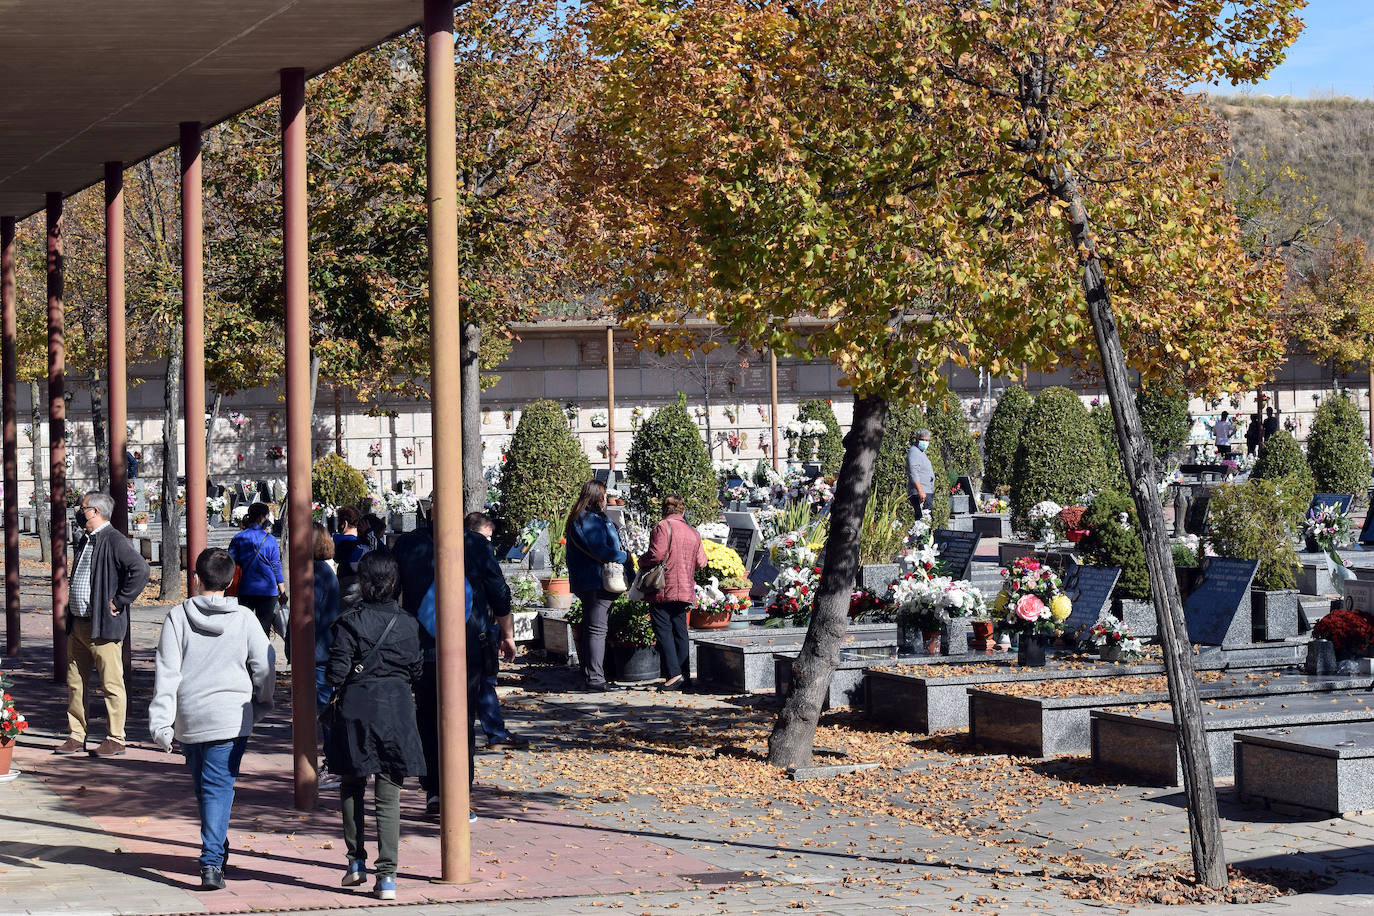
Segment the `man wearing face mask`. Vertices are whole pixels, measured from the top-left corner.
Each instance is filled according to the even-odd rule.
[[[927,453],[931,445],[931,431],[924,428],[918,432],[916,441],[908,451],[906,463],[908,486],[908,496],[911,502],[915,521],[923,520],[932,509],[935,482],[933,467]]]
[[[93,664],[101,678],[108,719],[108,736],[92,753],[98,758],[124,754],[127,701],[122,660],[122,642],[129,632],[128,607],[140,595],[150,576],[149,565],[125,536],[108,523],[114,506],[113,499],[106,493],[87,493],[76,515],[76,525],[87,533],[77,543],[69,589],[69,606],[66,620],[69,700],[68,714],[69,736],[54,752],[60,755],[76,755],[85,751],[87,725],[85,693],[87,676]]]

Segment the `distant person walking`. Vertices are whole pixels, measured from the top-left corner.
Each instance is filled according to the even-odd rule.
[[[348,866],[341,882],[345,887],[364,884],[367,877],[365,842],[365,799],[368,777],[375,777],[374,786],[377,845],[375,898],[395,900],[399,842],[399,807],[401,786],[408,775],[425,775],[424,757],[418,732],[412,688],[422,677],[422,655],[419,623],[396,602],[400,587],[398,563],[389,551],[381,549],[366,553],[358,563],[358,583],[362,602],[339,617],[326,669],[326,684],[343,693],[338,702],[339,720],[330,731],[325,753],[329,771],[339,777]]]
[[[66,625],[67,638],[68,738],[53,751],[59,755],[83,754],[87,735],[86,693],[88,673],[93,664],[99,673],[104,693],[108,725],[107,737],[92,753],[99,758],[125,754],[127,699],[122,659],[122,642],[129,633],[129,606],[139,597],[150,576],[149,565],[121,532],[109,525],[114,500],[106,493],[90,493],[83,497],[75,522],[85,533],[77,543],[69,589],[69,603]]]
[[[241,571],[236,596],[239,603],[253,611],[265,633],[270,634],[273,627],[278,602],[285,600],[286,592],[279,545],[268,529],[271,524],[271,509],[266,503],[256,502],[249,506],[243,523],[244,529],[232,538],[228,550]]]
[[[165,751],[170,751],[174,737],[181,744],[197,801],[201,827],[201,888],[208,891],[225,888],[223,871],[228,852],[227,832],[240,765],[252,727],[270,708],[275,683],[274,664],[268,639],[251,612],[223,593],[234,575],[235,561],[224,548],[209,548],[197,558],[195,568],[202,592],[167,612],[157,648],[154,697],[149,708],[149,728],[154,741]]]
[[[1265,420],[1263,426],[1263,432],[1264,440],[1266,441],[1277,433],[1280,427],[1280,420],[1273,407],[1267,407],[1265,410]]]
[[[645,594],[650,606],[651,623],[656,637],[665,677],[661,690],[689,690],[689,642],[687,617],[690,608],[696,604],[695,572],[708,564],[700,535],[684,518],[685,501],[675,493],[664,498],[662,505],[663,518],[652,528],[648,549],[641,561],[644,566],[662,566],[664,570],[663,588]]]
[[[1245,435],[1248,456],[1256,456],[1264,437],[1263,424],[1260,413],[1253,413],[1250,418]]]
[[[1231,457],[1231,438],[1235,433],[1235,426],[1229,418],[1229,412],[1223,411],[1213,427],[1214,440],[1218,455],[1223,459]]]
[[[916,441],[908,450],[906,464],[909,496],[915,521],[922,521],[933,508],[935,480],[933,466],[927,454],[931,444],[931,431],[923,428],[918,432]]]
[[[622,548],[616,528],[605,515],[606,489],[604,483],[590,479],[583,486],[565,524],[566,555],[571,589],[581,602],[583,619],[578,647],[585,693],[622,689],[619,685],[606,681],[604,674],[604,659],[610,607],[616,596],[602,588],[602,567],[611,562],[631,564],[629,554]]]
[[[500,710],[497,687],[498,654],[509,663],[514,660],[516,652],[510,590],[490,542],[496,526],[491,517],[481,512],[470,512],[464,518],[464,562],[466,577],[473,590],[473,616],[485,629],[480,647],[485,657],[482,669],[484,673],[479,686],[475,711],[481,722],[489,749],[500,750],[527,747],[528,740],[509,731]]]

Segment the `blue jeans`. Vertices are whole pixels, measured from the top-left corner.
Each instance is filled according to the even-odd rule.
[[[496,690],[497,676],[480,677],[474,713],[478,717],[489,742],[508,740],[510,736],[499,707],[499,700]],[[500,639],[500,627],[491,627],[490,651],[496,652]]]
[[[322,713],[333,695],[334,688],[326,684],[326,665],[317,663],[315,667],[316,679],[317,717]],[[321,747],[327,745],[329,736],[329,730],[321,725],[322,737]]]
[[[201,854],[199,860],[201,866],[223,867],[228,852],[227,833],[234,794],[234,786],[246,747],[247,735],[236,738],[219,741],[183,745],[187,766],[191,774],[201,823]]]

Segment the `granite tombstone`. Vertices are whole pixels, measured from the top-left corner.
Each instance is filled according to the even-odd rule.
[[[945,575],[955,579],[967,579],[974,554],[982,535],[971,531],[955,531],[947,529],[936,529],[933,537]]]
[[[1203,566],[1195,588],[1185,604],[1184,611],[1190,642],[1230,647],[1251,643],[1251,586],[1259,561],[1217,557],[1208,559]]]
[[[1063,625],[1066,631],[1091,627],[1100,619],[1110,604],[1113,589],[1122,571],[1119,567],[1096,566],[1073,564],[1065,572],[1063,578],[1064,590],[1073,603],[1073,610]]]

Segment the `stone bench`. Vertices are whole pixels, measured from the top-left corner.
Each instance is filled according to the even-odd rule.
[[[775,685],[773,655],[777,653],[800,648],[807,630],[800,628],[759,628],[748,630],[720,630],[691,636],[696,668],[694,679],[698,685],[737,692],[750,692],[773,689]],[[895,624],[850,624],[842,648],[853,649],[870,649],[883,648],[895,651],[897,644],[897,630]]]
[[[1278,728],[1236,733],[1234,750],[1236,787],[1241,798],[1246,801],[1315,813],[1321,819],[1374,809],[1374,724],[1343,724]]]
[[[1015,696],[988,690],[968,689],[970,739],[975,745],[985,750],[1037,757],[1084,754],[1091,750],[1091,710],[1169,702],[1167,690],[1104,696],[1078,696],[1056,697]],[[1276,676],[1264,685],[1245,675],[1231,675],[1220,681],[1200,682],[1197,689],[1204,700],[1296,695],[1336,691],[1367,690],[1374,686],[1374,678],[1317,678],[1290,673]]]
[[[1367,690],[1333,696],[1305,695],[1233,701],[1221,704],[1214,701],[1204,703],[1203,712],[1205,734],[1216,780],[1233,778],[1234,737],[1238,732],[1320,724],[1374,723],[1374,695]],[[1182,777],[1172,710],[1151,710],[1129,713],[1100,710],[1091,710],[1091,754],[1094,764],[1139,786],[1178,786]]]

